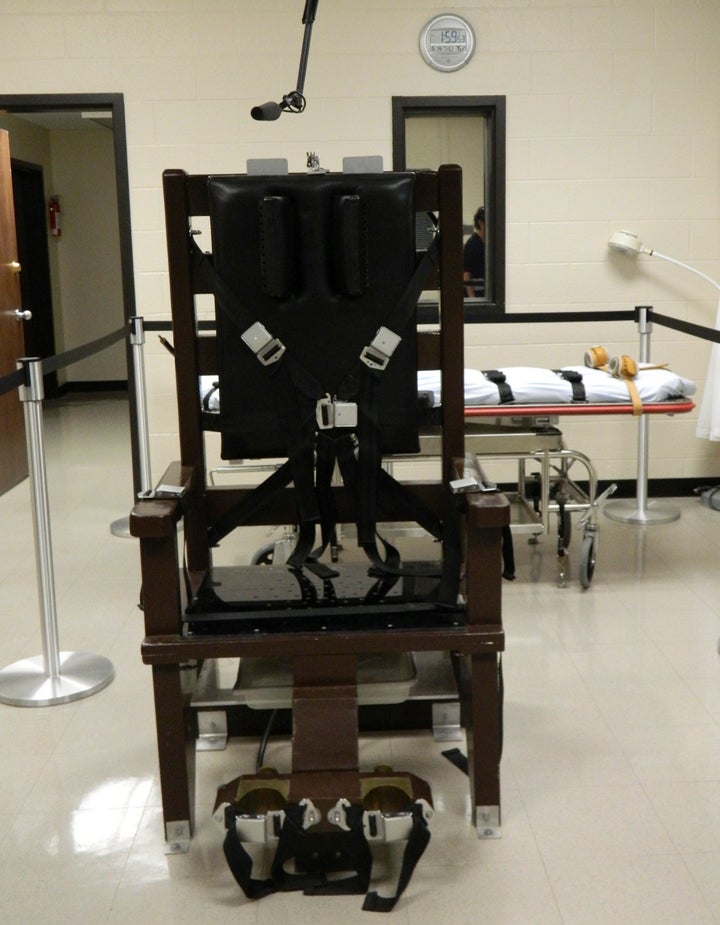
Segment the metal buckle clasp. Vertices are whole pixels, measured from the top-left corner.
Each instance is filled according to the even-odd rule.
[[[388,328],[380,327],[369,345],[365,346],[361,352],[360,360],[372,369],[383,370],[387,367],[390,359],[402,338]]]
[[[268,332],[262,323],[257,321],[241,335],[241,339],[255,355],[258,360],[262,365],[267,366],[279,361],[287,349],[283,343]]]
[[[323,398],[318,400],[316,406],[316,420],[318,428],[323,430],[341,427],[352,428],[357,427],[358,413],[357,404],[351,402],[337,401],[328,394]]]

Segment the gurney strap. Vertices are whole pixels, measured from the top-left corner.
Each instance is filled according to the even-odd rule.
[[[510,385],[506,380],[505,374],[499,370],[482,370],[483,374],[488,380],[496,385],[498,389],[500,402],[502,404],[508,403],[514,401],[514,396]]]
[[[566,381],[571,385],[572,395],[573,402],[586,402],[587,398],[585,388],[582,380],[582,376],[579,372],[571,370],[556,369],[554,371],[558,376]]]

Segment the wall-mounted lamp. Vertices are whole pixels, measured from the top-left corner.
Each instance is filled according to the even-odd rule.
[[[686,264],[645,246],[640,240],[637,234],[629,231],[620,231],[613,234],[608,243],[609,248],[616,252],[633,257],[643,254],[661,259],[681,267],[701,277],[720,292],[720,285],[702,272]]]

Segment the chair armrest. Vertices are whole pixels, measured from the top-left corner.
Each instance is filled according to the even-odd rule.
[[[180,489],[177,497],[153,497],[141,498],[131,511],[129,523],[131,536],[142,538],[158,538],[168,536],[176,532],[177,524],[183,516],[183,505],[187,495],[192,492],[194,470],[190,467],[182,466],[178,463],[172,463],[165,472],[157,486],[170,486]]]
[[[468,522],[472,527],[487,528],[497,528],[507,526],[510,522],[510,503],[504,493],[494,492],[479,492],[469,493],[466,497],[468,508]]]
[[[510,504],[505,495],[497,491],[471,491],[463,495],[467,504],[468,524],[473,527],[480,528],[500,528],[510,524]],[[467,474],[468,460],[456,459],[453,462],[457,478],[462,478]],[[484,478],[475,458],[473,456],[472,461],[477,468],[478,479]]]

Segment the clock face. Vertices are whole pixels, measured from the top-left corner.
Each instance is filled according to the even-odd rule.
[[[468,22],[456,15],[440,15],[428,22],[420,34],[420,50],[425,61],[431,66],[442,71],[452,71],[463,67],[470,59],[474,50],[474,35]]]

